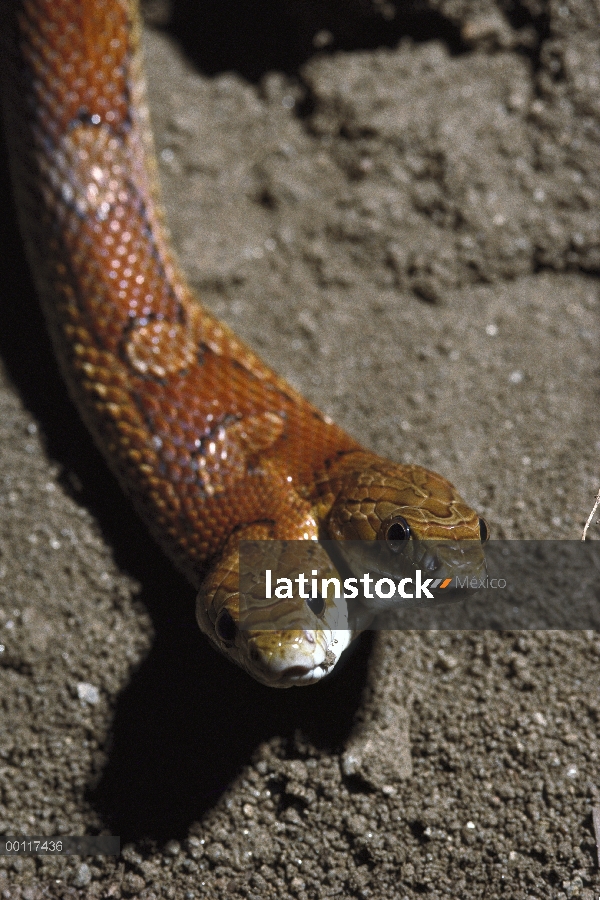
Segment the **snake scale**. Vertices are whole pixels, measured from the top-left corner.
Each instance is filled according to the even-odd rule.
[[[255,613],[250,630],[239,627],[238,550],[240,539],[317,540],[486,539],[487,526],[444,478],[421,467],[392,463],[366,450],[265,365],[230,329],[202,308],[178,268],[163,225],[139,44],[141,28],[137,4],[128,0],[3,0],[4,55],[3,90],[7,142],[22,233],[57,357],[72,398],[108,462],[161,546],[198,589],[197,620],[218,648],[263,683],[280,687],[313,683],[329,672],[355,634],[335,632],[327,617],[330,607],[314,608],[314,628],[294,627],[294,604],[279,602]],[[262,614],[281,624],[281,629],[261,628]]]

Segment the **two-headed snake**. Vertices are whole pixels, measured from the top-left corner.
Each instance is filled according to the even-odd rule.
[[[103,454],[160,544],[198,589],[197,616],[200,626],[223,652],[262,682],[281,687],[314,682],[329,671],[353,635],[334,639],[322,610],[315,610],[315,627],[294,629],[288,603],[285,627],[261,629],[260,610],[250,630],[238,627],[238,544],[241,539],[314,540],[318,538],[367,540],[412,538],[480,541],[488,529],[445,479],[419,466],[395,464],[368,451],[313,407],[199,304],[181,273],[165,237],[139,47],[141,26],[136,2],[124,0],[2,0],[5,35],[3,88],[7,140],[22,232],[59,363],[72,396]],[[279,607],[271,605],[264,613],[276,621]]]

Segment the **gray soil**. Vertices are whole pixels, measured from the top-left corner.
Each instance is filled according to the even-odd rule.
[[[205,301],[290,381],[364,443],[394,460],[419,462],[445,474],[486,517],[496,537],[578,538],[600,483],[598,429],[600,260],[600,11],[594,0],[428,0],[417,7],[364,0],[297,0],[182,3],[149,5],[146,47],[151,106],[169,224],[184,267]],[[38,835],[110,832],[122,837],[122,857],[0,858],[0,897],[297,898],[598,898],[600,886],[591,809],[599,800],[600,640],[595,632],[401,632],[365,636],[333,677],[318,686],[279,692],[259,686],[213,651],[194,625],[193,592],[154,547],[96,452],[60,381],[27,274],[4,181],[0,347],[4,361],[0,406],[0,833]]]

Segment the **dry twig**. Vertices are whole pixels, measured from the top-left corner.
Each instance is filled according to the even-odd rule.
[[[598,866],[600,869],[600,806],[594,806],[592,810],[592,817],[596,843]]]
[[[581,540],[585,542],[588,529],[591,523],[593,517],[597,509],[600,504],[600,490],[599,490],[593,507],[589,515],[583,530]]]

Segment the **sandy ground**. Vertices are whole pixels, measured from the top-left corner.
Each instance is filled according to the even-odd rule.
[[[600,20],[594,0],[501,1],[431,0],[417,8],[359,1],[231,2],[150,6],[146,46],[152,112],[169,221],[184,266],[206,303],[306,395],[369,446],[391,458],[425,464],[448,476],[484,515],[496,537],[577,538],[599,485],[598,366],[600,287]],[[598,898],[600,886],[591,810],[599,797],[600,639],[594,632],[407,632],[365,637],[330,682],[281,693],[259,686],[218,656],[196,630],[192,591],[161,556],[126,503],[76,416],[59,378],[24,263],[3,180],[0,435],[0,834],[108,833],[122,836],[122,858],[0,859],[0,897],[38,900],[42,897],[238,898],[407,897]]]

